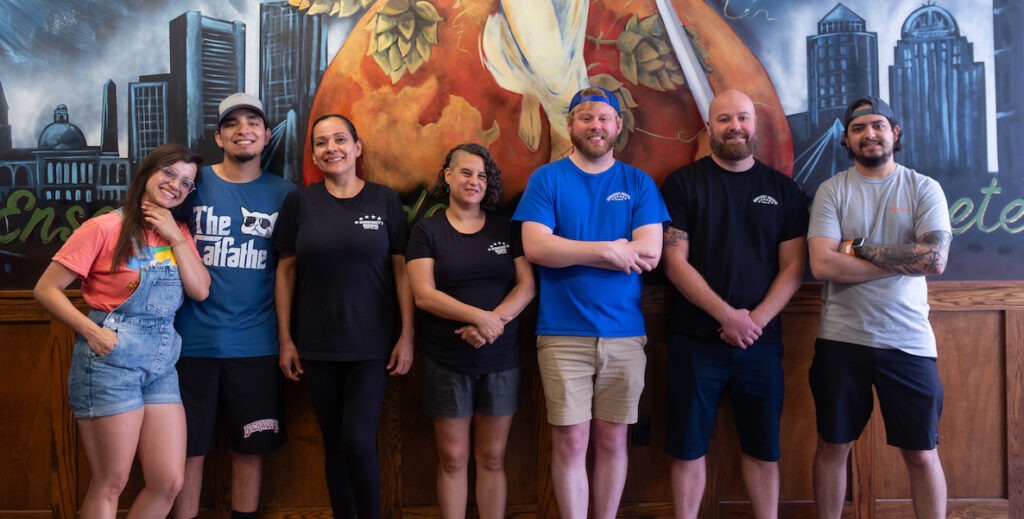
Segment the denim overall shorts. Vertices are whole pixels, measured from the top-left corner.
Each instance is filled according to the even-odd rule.
[[[135,246],[136,256],[141,263],[139,285],[129,298],[109,313],[94,309],[89,311],[89,318],[102,327],[116,332],[118,336],[116,347],[109,353],[100,357],[90,349],[84,337],[79,336],[74,345],[68,383],[71,407],[75,418],[85,418],[107,416],[137,409],[146,404],[181,403],[177,372],[175,368],[181,349],[181,338],[174,328],[174,317],[184,298],[183,287],[176,264],[154,264],[151,247],[144,248],[145,255]]]

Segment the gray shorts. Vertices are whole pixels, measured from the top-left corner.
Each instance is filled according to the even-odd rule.
[[[469,375],[453,371],[425,356],[423,356],[423,376],[421,396],[421,410],[429,416],[436,418],[460,418],[469,417],[476,413],[489,416],[507,416],[515,413],[518,406],[519,368],[477,375]]]

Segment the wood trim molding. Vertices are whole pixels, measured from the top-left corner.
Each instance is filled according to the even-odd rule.
[[[963,281],[945,282],[935,281],[929,283],[929,303],[933,311],[955,311],[1024,310],[1024,281]],[[786,313],[816,313],[821,311],[821,282],[806,282],[794,295],[785,309]],[[670,311],[673,289],[668,285],[647,284],[644,289],[643,310],[645,314],[666,314]]]

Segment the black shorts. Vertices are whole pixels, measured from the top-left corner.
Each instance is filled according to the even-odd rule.
[[[815,344],[815,355],[810,369],[809,378],[816,409],[818,432],[825,441],[832,443],[850,443],[859,437],[871,416],[873,408],[872,384],[877,394],[889,444],[906,450],[932,450],[938,444],[938,424],[943,405],[943,390],[938,374],[935,358],[917,356],[893,349],[883,349],[818,338]]]
[[[182,398],[187,420],[187,457],[207,455],[214,448],[218,411],[220,407],[228,450],[243,454],[263,454],[271,452],[286,442],[283,387],[283,376],[278,366],[278,355],[243,358],[213,358],[181,357],[177,365]]]
[[[762,461],[778,461],[780,457],[780,425],[784,392],[784,377],[781,363],[783,348],[781,343],[757,342],[745,349],[732,346],[715,337],[705,339],[674,333],[668,337],[667,367],[668,403],[668,421],[665,450],[673,457],[684,460],[696,460],[708,452],[710,437],[714,428],[722,394],[727,389],[734,409],[734,420],[743,453]]]

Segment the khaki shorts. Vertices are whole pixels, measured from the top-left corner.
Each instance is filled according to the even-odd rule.
[[[537,338],[539,370],[546,399],[549,424],[562,426],[583,423],[595,418],[613,423],[630,424],[637,422],[639,401],[644,387],[646,363],[645,347],[647,336],[612,338],[542,335]]]

